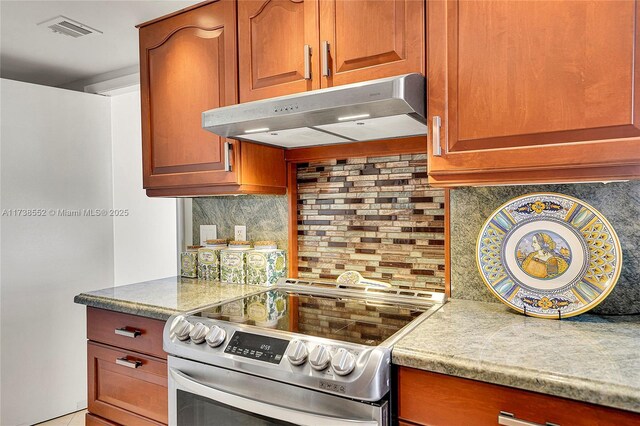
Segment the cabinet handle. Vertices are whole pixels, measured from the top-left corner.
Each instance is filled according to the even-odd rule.
[[[231,161],[231,156],[232,146],[230,142],[225,142],[224,145],[224,171],[229,172],[233,171],[232,170]]]
[[[131,338],[135,338],[141,335],[142,334],[140,330],[129,330],[125,327],[117,329],[115,329],[115,334]]]
[[[126,367],[135,369],[140,367],[141,365],[142,367],[142,362],[137,360],[135,361],[128,360],[126,356],[121,358],[116,358],[116,364],[119,365]]]
[[[313,79],[312,78],[311,67],[311,61],[312,49],[310,45],[306,44],[304,46],[304,79],[309,80]]]
[[[432,126],[432,141],[433,147],[432,156],[441,156],[442,154],[440,139],[441,118],[438,116],[434,116],[432,120],[433,125]]]
[[[546,422],[544,425],[537,423],[527,421],[516,418],[514,414],[502,411],[498,416],[498,424],[505,426],[560,426],[554,423]]]
[[[329,42],[325,40],[325,41],[322,42],[322,76],[327,77],[331,76],[330,75],[329,58],[330,46]]]

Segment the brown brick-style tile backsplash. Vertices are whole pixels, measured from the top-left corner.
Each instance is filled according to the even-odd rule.
[[[300,278],[313,278],[334,279],[346,270],[356,270],[366,277],[387,281],[396,287],[444,291],[444,190],[430,188],[427,182],[425,153],[379,157],[339,159],[298,164],[297,171],[298,197],[297,205],[299,274]]]

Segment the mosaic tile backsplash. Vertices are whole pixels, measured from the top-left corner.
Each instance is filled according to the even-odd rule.
[[[451,275],[452,297],[457,298],[500,303],[485,286],[477,269],[475,257],[477,236],[485,220],[499,206],[517,196],[533,192],[555,192],[575,197],[588,203],[602,213],[612,225],[619,238],[623,254],[623,265],[621,274],[615,288],[601,304],[594,308],[593,313],[610,314],[629,314],[640,313],[640,221],[640,181],[603,184],[577,184],[514,186],[454,189],[450,192],[451,248]]]
[[[401,288],[412,288],[435,291],[444,291],[444,190],[430,188],[427,182],[426,154],[340,159],[299,164],[297,170],[298,200],[298,246],[299,277],[333,279],[346,270],[358,270],[364,277],[382,280]]]

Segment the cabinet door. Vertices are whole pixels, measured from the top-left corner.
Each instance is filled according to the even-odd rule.
[[[640,135],[640,116],[638,98],[638,37],[637,2],[631,1],[428,1],[428,107],[430,124],[434,117],[440,117],[442,126],[437,142],[430,136],[430,154],[436,143],[442,148],[442,156],[430,156],[431,182],[445,185],[539,181],[562,181],[636,177],[640,175]]]
[[[244,102],[302,92],[319,88],[318,15],[318,0],[247,0],[238,2],[238,25],[240,102]],[[305,76],[305,66],[308,66],[309,74]],[[305,44],[311,50],[305,52]]]
[[[425,74],[425,32],[424,1],[418,0],[322,0],[320,4],[320,40],[329,42],[329,59],[330,75],[322,78],[322,87],[334,86],[415,72]]]
[[[397,379],[398,393],[398,415],[401,424],[412,424],[438,426],[460,425],[491,426],[498,424],[498,418],[503,411],[512,414],[518,419],[508,424],[537,425],[553,424],[578,426],[637,425],[640,420],[639,414],[563,398],[462,378],[399,366]]]
[[[202,129],[201,112],[214,108],[237,103],[236,24],[235,2],[230,0],[220,0],[151,23],[140,28],[141,87],[142,95],[143,174],[144,188],[159,188],[236,183],[237,173],[225,171],[225,158],[224,139]]]
[[[92,342],[88,342],[88,408],[90,413],[123,425],[156,425],[167,424],[168,416],[168,391],[167,366],[165,361],[131,351]]]

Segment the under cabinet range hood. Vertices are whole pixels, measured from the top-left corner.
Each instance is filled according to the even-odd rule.
[[[425,112],[425,77],[417,73],[409,74],[296,94],[213,109],[202,113],[203,128],[220,136],[263,143],[289,148],[426,135],[427,131]]]

